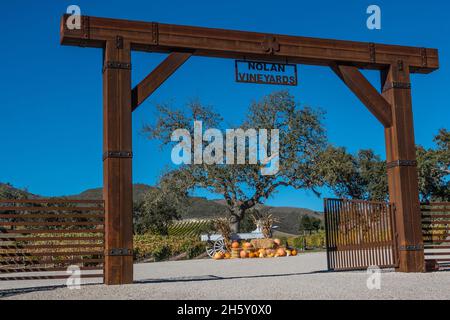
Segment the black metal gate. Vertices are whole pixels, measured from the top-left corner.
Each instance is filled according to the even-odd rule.
[[[398,266],[398,258],[397,243],[395,233],[395,208],[393,204],[381,202],[360,201],[356,200],[325,199],[324,203],[325,211],[326,238],[328,270],[363,270],[375,265],[380,268],[393,268]]]

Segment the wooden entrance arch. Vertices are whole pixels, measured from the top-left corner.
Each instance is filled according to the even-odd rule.
[[[322,39],[165,24],[82,16],[81,29],[68,29],[66,22],[69,16],[64,15],[61,22],[61,45],[101,48],[104,52],[103,76],[104,142],[104,194],[106,218],[105,265],[105,284],[124,284],[133,282],[132,233],[132,139],[131,113],[192,55],[222,58],[263,60],[325,66],[330,67],[366,106],[385,128],[386,149],[390,200],[397,206],[395,215],[398,237],[399,261],[398,272],[424,272],[424,255],[421,228],[412,109],[410,73],[429,73],[439,68],[438,53],[435,49]],[[135,88],[131,87],[131,50],[150,52],[169,53],[168,57],[141,82]],[[380,70],[382,83],[381,92],[374,88],[358,69]]]

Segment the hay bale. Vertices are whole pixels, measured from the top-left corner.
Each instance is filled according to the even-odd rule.
[[[250,241],[252,242],[251,243],[255,249],[271,249],[275,248],[275,244],[273,240],[274,239],[254,239]]]
[[[233,259],[240,258],[240,253],[241,249],[239,248],[232,248],[231,253],[231,258]]]

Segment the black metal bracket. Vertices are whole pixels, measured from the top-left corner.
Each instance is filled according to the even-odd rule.
[[[90,20],[88,16],[82,16],[81,19],[81,28],[82,36],[81,47],[87,47],[87,42],[90,38]]]
[[[105,160],[109,158],[132,158],[133,156],[132,152],[130,151],[108,151],[103,154],[103,160]]]
[[[112,248],[114,249],[109,249],[106,253],[107,256],[132,256],[132,254],[133,254],[131,249],[123,248]]]
[[[383,89],[383,92],[387,91],[391,89],[399,89],[410,90],[411,88],[411,83],[401,82],[391,82],[387,84],[386,85]]]
[[[124,40],[122,36],[116,36],[116,48],[119,49],[123,49],[124,45]]]
[[[375,43],[369,43],[369,49],[370,59],[371,63],[376,63],[376,50]]]
[[[391,169],[397,167],[416,167],[417,165],[417,161],[413,160],[398,160],[394,161],[387,163],[387,169]]]
[[[402,251],[419,251],[424,250],[424,246],[422,245],[409,245],[405,246],[399,246],[399,250]]]
[[[158,23],[152,23],[152,42],[154,45],[158,45],[159,41],[159,27]]]
[[[399,71],[403,72],[404,70],[404,64],[403,60],[398,60],[397,63],[398,71]]]
[[[421,48],[422,65],[422,67],[427,67],[428,65],[428,61],[427,52],[426,48]]]
[[[127,70],[131,70],[131,63],[126,62],[114,61],[107,61],[104,66],[103,71],[104,71],[107,69],[116,69]]]

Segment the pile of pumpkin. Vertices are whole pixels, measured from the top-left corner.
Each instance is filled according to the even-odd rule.
[[[243,259],[250,258],[271,258],[278,257],[295,256],[298,254],[297,250],[290,248],[285,247],[287,246],[282,246],[281,240],[277,239],[255,239],[250,242],[245,242],[241,244],[235,240],[230,246],[231,250],[224,252],[226,253],[218,252],[212,257],[216,260],[227,259],[239,258]]]

